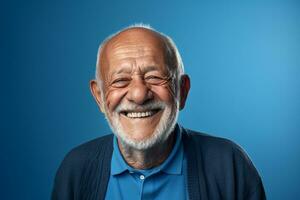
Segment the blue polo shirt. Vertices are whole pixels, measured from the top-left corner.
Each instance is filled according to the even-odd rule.
[[[175,133],[176,135],[176,139],[174,147],[166,160],[160,165],[154,168],[145,170],[138,170],[133,168],[126,163],[121,154],[118,145],[116,136],[114,139],[114,148],[111,163],[111,172],[108,185],[105,199],[108,200],[154,200],[152,199],[159,200],[174,199],[183,200],[188,199],[188,196],[186,180],[186,161],[182,141],[182,134],[179,126],[176,125]]]

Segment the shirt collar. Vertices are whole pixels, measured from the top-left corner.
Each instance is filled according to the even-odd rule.
[[[124,160],[121,154],[118,145],[117,138],[118,137],[114,136],[113,143],[113,151],[111,163],[111,173],[112,175],[116,175],[120,174],[125,171],[128,170],[129,170],[127,163]]]
[[[184,153],[182,142],[182,132],[181,128],[177,123],[174,130],[175,134],[176,140],[173,148],[167,159],[160,165],[152,169],[151,170],[151,174],[161,171],[167,174],[181,174],[182,172],[182,165]],[[111,163],[111,174],[113,175],[117,175],[122,173],[126,171],[139,171],[139,170],[135,170],[127,164],[122,156],[118,145],[117,138],[118,137],[114,136],[113,147],[114,148]],[[140,170],[142,172],[146,172],[149,170]]]

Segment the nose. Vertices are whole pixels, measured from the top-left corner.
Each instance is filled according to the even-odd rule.
[[[153,94],[150,89],[141,77],[137,77],[136,79],[132,79],[131,83],[130,83],[128,91],[126,97],[127,95],[127,100],[135,103],[141,105],[147,101],[148,100],[153,98]]]

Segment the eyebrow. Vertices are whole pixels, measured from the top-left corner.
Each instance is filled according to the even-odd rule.
[[[159,71],[157,66],[153,65],[149,66],[147,66],[144,68],[142,70],[143,73],[146,73],[150,71]]]
[[[129,67],[125,67],[127,66],[123,67],[122,67],[118,69],[113,71],[112,74],[120,74],[126,72],[131,72],[131,68]]]

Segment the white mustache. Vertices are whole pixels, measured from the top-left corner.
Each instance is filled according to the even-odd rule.
[[[119,104],[115,110],[115,112],[119,112],[118,113],[126,111],[144,110],[165,109],[164,108],[167,106],[166,103],[159,101],[152,101],[143,105],[139,105],[131,102],[127,103],[123,103]]]

